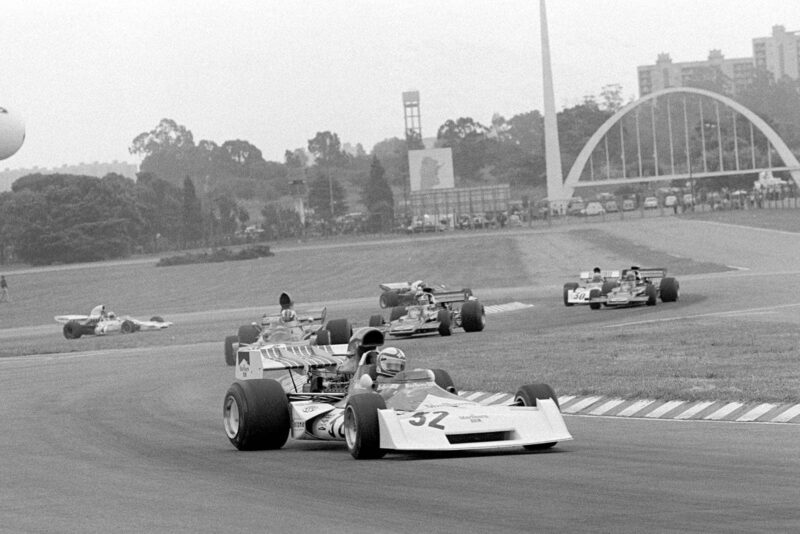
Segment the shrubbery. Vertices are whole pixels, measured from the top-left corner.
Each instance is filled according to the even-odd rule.
[[[213,263],[229,261],[246,260],[272,256],[274,255],[269,246],[263,245],[257,245],[234,252],[226,248],[221,248],[215,249],[210,252],[194,253],[189,253],[160,259],[156,265],[157,267],[205,263]]]

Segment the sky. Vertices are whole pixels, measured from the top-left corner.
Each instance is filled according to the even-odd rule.
[[[69,0],[0,0],[0,104],[24,117],[27,139],[17,154],[0,163],[0,168],[54,167],[81,163],[140,160],[127,151],[136,135],[152,130],[166,117],[191,130],[196,141],[246,140],[260,149],[267,160],[283,162],[284,151],[304,147],[319,131],[334,131],[343,143],[361,144],[368,153],[381,140],[404,136],[403,90],[419,90],[422,136],[435,137],[437,128],[450,118],[470,117],[487,125],[496,112],[507,118],[533,110],[543,110],[539,0],[300,0],[114,0]],[[752,38],[771,36],[773,25],[782,25],[789,31],[800,31],[800,0],[548,0],[547,14],[557,110],[581,103],[586,95],[598,95],[604,86],[620,83],[625,100],[638,96],[636,66],[654,64],[659,53],[668,52],[674,62],[705,60],[711,49],[720,49],[726,58],[752,57]]]

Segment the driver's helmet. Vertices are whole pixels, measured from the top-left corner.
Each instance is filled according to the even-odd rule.
[[[116,316],[115,312],[111,311],[113,312],[109,312],[107,316],[109,320],[110,319],[115,319],[116,317]]]
[[[281,311],[281,321],[284,323],[290,323],[297,320],[297,316],[294,310],[288,308]]]
[[[400,349],[393,347],[388,347],[383,349],[378,353],[376,365],[376,370],[377,374],[385,376],[393,376],[405,369],[406,360],[406,356]]]
[[[625,281],[630,282],[635,282],[636,278],[635,274],[633,272],[629,272],[626,274]]]
[[[427,305],[435,303],[432,293],[423,290],[419,290],[416,295],[417,303],[421,305]]]

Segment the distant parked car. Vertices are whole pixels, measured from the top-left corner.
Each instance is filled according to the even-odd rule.
[[[658,201],[656,197],[646,197],[643,204],[644,209],[656,209],[658,206]]]
[[[584,215],[591,216],[605,214],[605,210],[602,205],[598,202],[590,202],[585,206],[587,207],[580,212]]]
[[[665,196],[664,206],[667,207],[672,207],[676,205],[677,203],[677,197],[674,195],[670,195],[666,197]]]
[[[615,213],[619,211],[618,203],[614,200],[610,200],[605,203],[605,211],[609,213]]]
[[[683,204],[687,206],[691,206],[694,205],[694,199],[692,194],[691,193],[687,193],[683,195]]]
[[[632,211],[636,209],[636,205],[633,199],[624,199],[622,207],[623,211]]]

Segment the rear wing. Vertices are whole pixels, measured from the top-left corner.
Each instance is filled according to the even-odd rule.
[[[410,290],[411,286],[410,282],[399,282],[395,283],[383,283],[378,286],[384,291],[395,291]]]
[[[602,270],[600,274],[606,280],[619,279],[621,275],[619,270]],[[584,281],[589,281],[594,277],[594,273],[590,271],[585,271],[580,273],[580,279]]]
[[[313,309],[296,311],[297,321],[301,323],[316,323],[314,322],[324,323],[326,316],[326,307],[319,309]],[[282,322],[280,314],[263,314],[261,321],[261,325],[272,324],[277,324]]]
[[[304,369],[308,370],[339,365],[346,357],[348,350],[348,344],[326,345],[297,345],[273,344],[256,347],[245,346],[239,349],[236,354],[235,375],[237,379],[243,380],[263,378],[265,372]]]
[[[464,290],[455,290],[451,291],[439,291],[433,292],[437,303],[443,303],[464,302],[470,299],[469,298]]]

